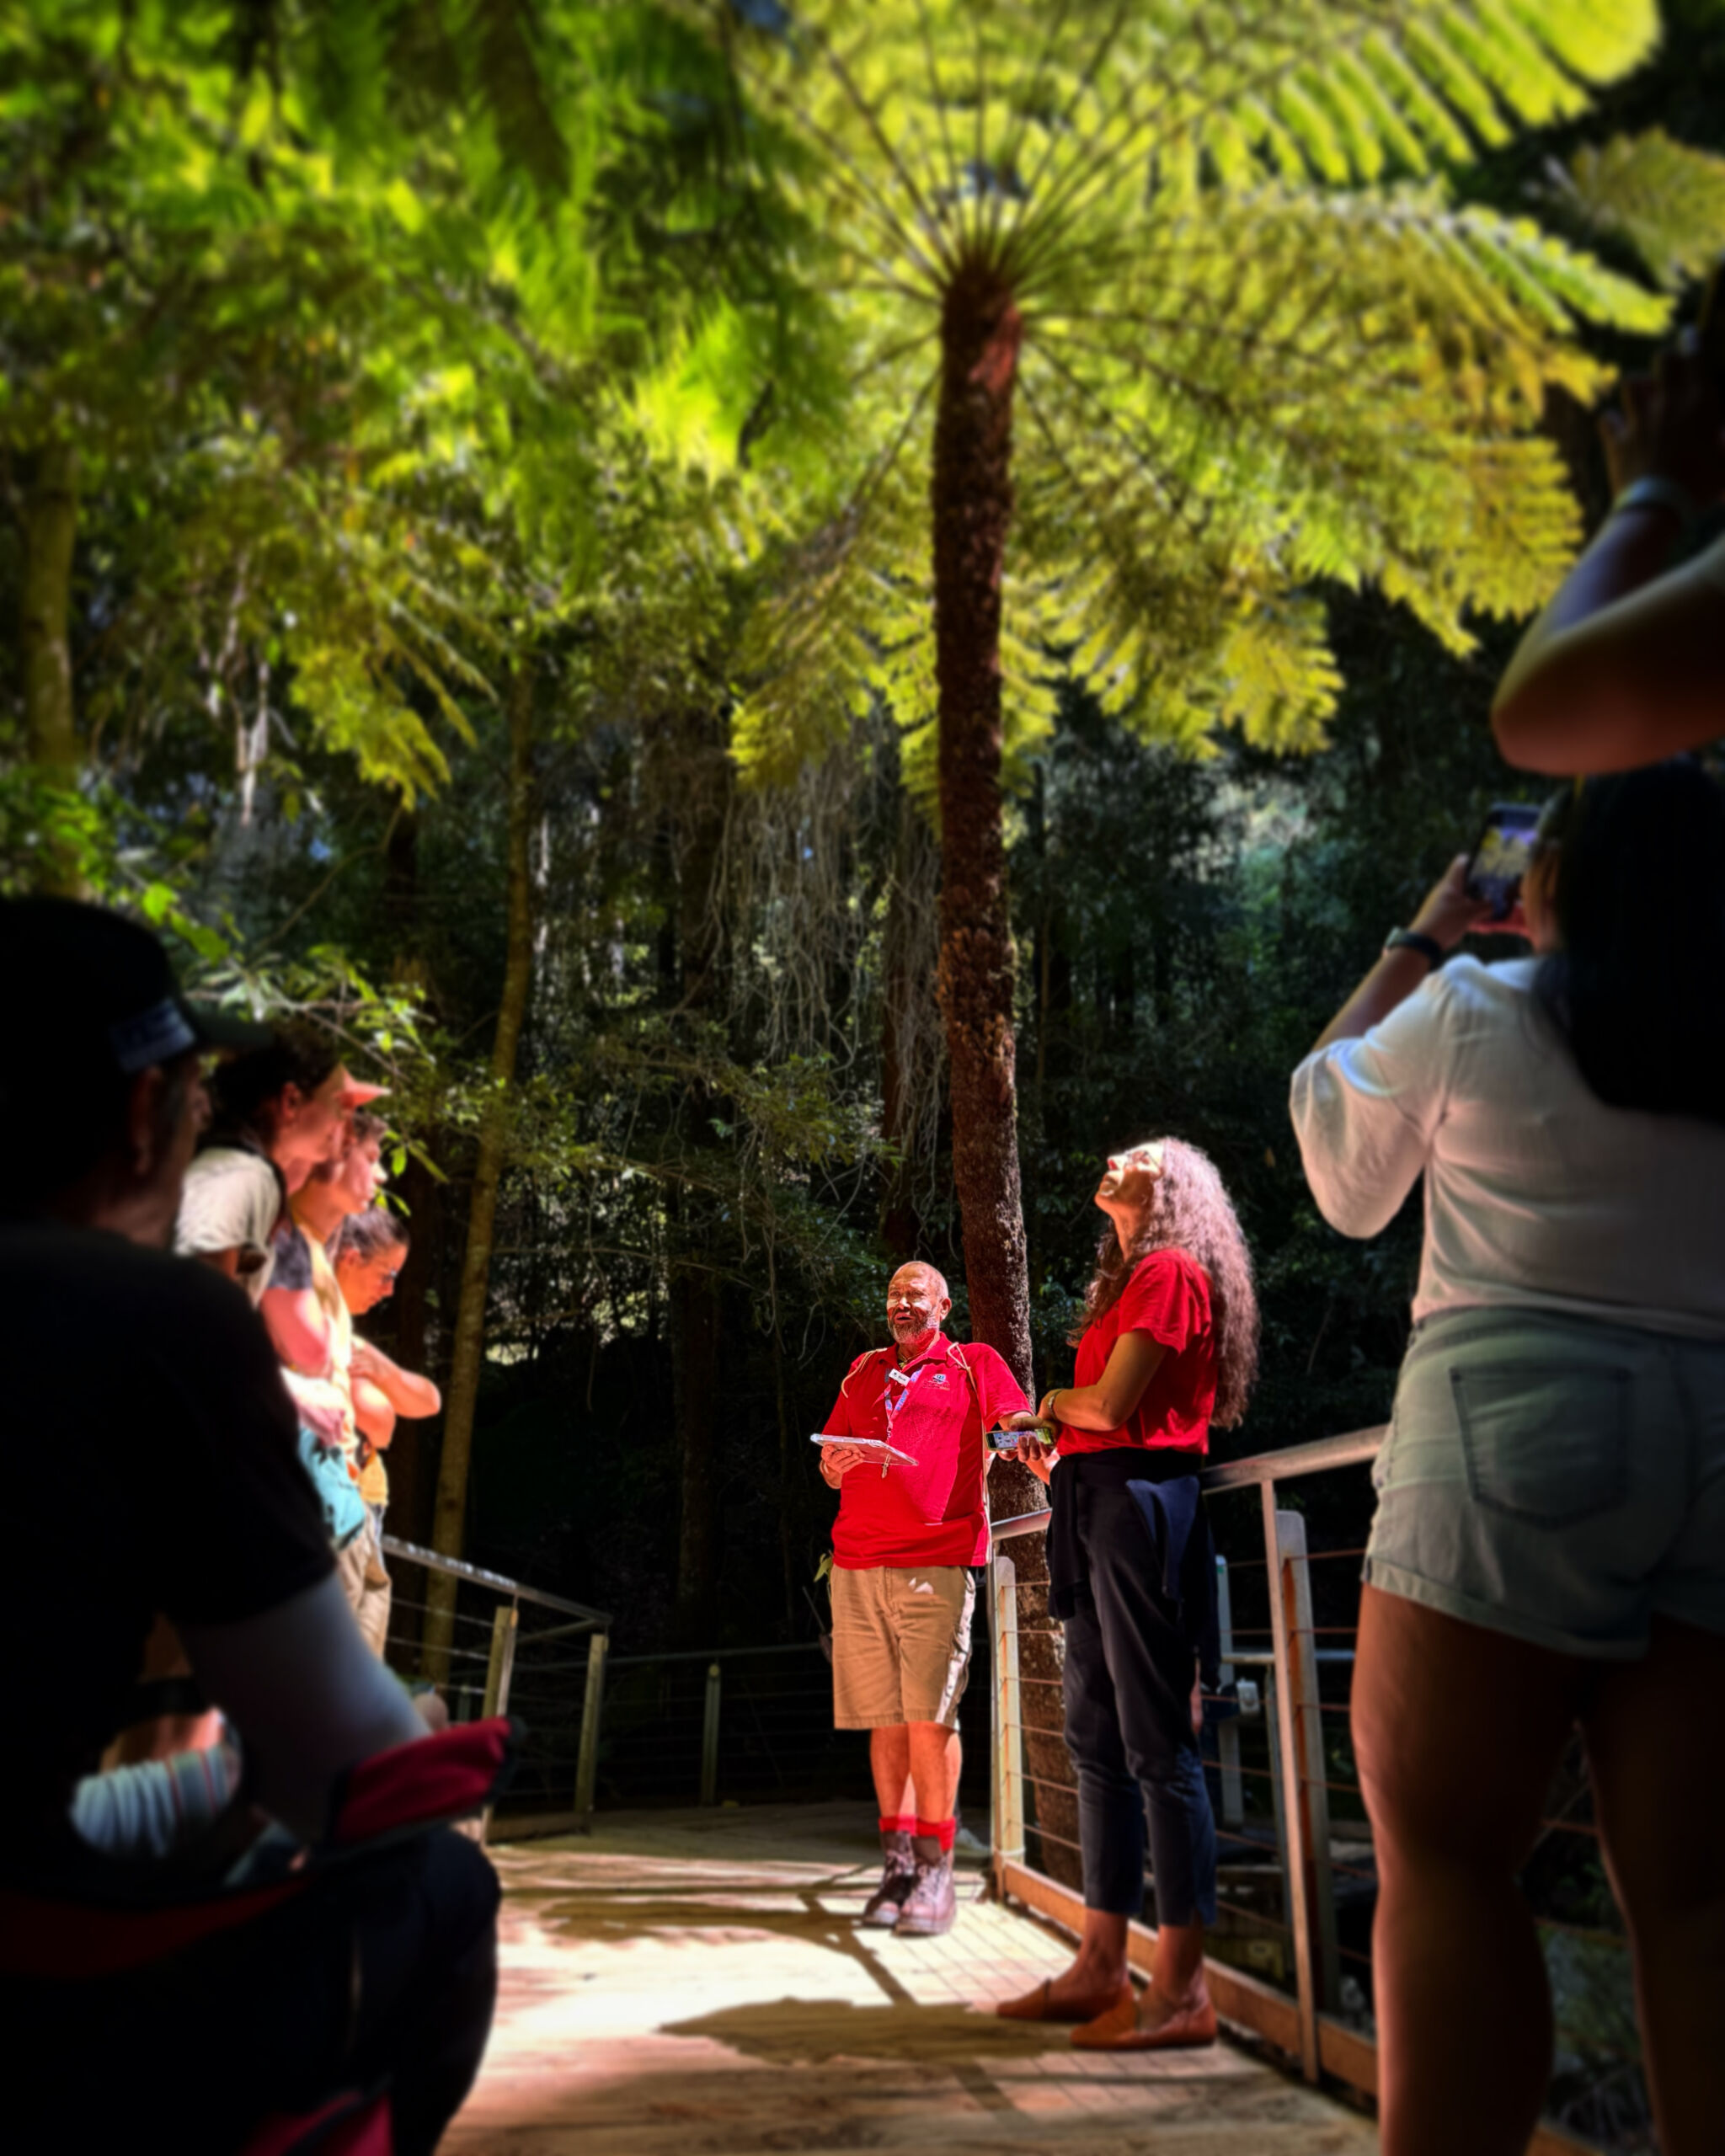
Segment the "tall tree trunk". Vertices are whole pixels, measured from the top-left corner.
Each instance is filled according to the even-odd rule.
[[[717,1619],[720,1553],[714,1452],[723,1326],[719,1282],[711,1263],[718,1240],[726,1234],[711,1200],[692,1190],[675,1210],[683,1246],[696,1262],[679,1267],[674,1251],[670,1294],[676,1417],[681,1445],[681,1486],[676,1609],[678,1632],[692,1639],[710,1639]],[[680,1014],[690,1033],[723,1016],[728,953],[723,842],[734,779],[721,721],[709,712],[686,713],[677,728],[677,941],[681,968]],[[712,1145],[711,1118],[728,1113],[726,1102],[698,1078],[691,1085],[690,1113],[697,1154]]]
[[[932,507],[942,847],[940,995],[948,1044],[954,1160],[973,1334],[1000,1352],[1027,1389],[1031,1382],[1028,1279],[1016,1124],[1014,974],[1001,787],[1002,730],[1000,636],[1005,547],[1012,506],[1011,470],[1012,398],[1023,325],[1010,291],[984,269],[962,271],[948,289],[943,319],[943,371],[933,447]]]
[[[706,1637],[717,1616],[718,1556],[713,1459],[721,1327],[718,1287],[711,1273],[686,1265],[674,1274],[670,1287],[670,1315],[672,1331],[674,1409],[680,1438],[680,1510],[677,1562],[676,1625],[680,1636]]]
[[[929,1033],[927,1016],[938,949],[937,935],[927,916],[937,903],[937,878],[934,840],[920,810],[902,790],[884,941],[884,989],[882,1016],[883,1132],[900,1158],[888,1171],[881,1206],[880,1230],[888,1248],[901,1263],[917,1256],[921,1225],[914,1196],[919,1162],[916,1156],[919,1139],[927,1130],[939,1083],[938,1059]]]
[[[436,1179],[420,1161],[410,1155],[397,1187],[408,1213],[412,1241],[392,1300],[395,1328],[393,1358],[408,1369],[431,1374],[428,1292],[437,1276],[441,1238],[441,1190]],[[430,1530],[438,1436],[436,1421],[398,1423],[388,1457],[391,1532],[403,1540],[423,1544]]]
[[[393,1357],[407,1369],[430,1374],[430,1294],[441,1270],[442,1214],[440,1183],[423,1161],[411,1154],[395,1187],[407,1215],[412,1241],[387,1312],[394,1325]],[[391,979],[400,985],[430,989],[425,954],[419,851],[419,819],[412,809],[398,809],[387,832],[382,915],[392,953]],[[398,1426],[388,1460],[392,1529],[402,1540],[422,1545],[430,1535],[438,1440],[438,1422],[434,1421]],[[439,1148],[435,1134],[424,1139],[434,1159]]]
[[[1032,1382],[1028,1270],[1016,1121],[1014,969],[1001,788],[1002,724],[999,643],[1005,548],[1012,504],[1010,462],[1012,401],[1022,326],[1010,293],[984,272],[969,271],[949,286],[943,321],[943,375],[934,441],[932,491],[942,842],[940,995],[948,1044],[954,1171],[960,1203],[972,1333],[1002,1354],[1028,1394]],[[1043,1865],[1056,1876],[1072,1875],[1067,1844],[1079,1840],[1071,1763],[1060,1733],[1056,1642],[1043,1599],[1047,1576],[1042,1537],[1023,1537],[1012,1545],[1020,1586],[1020,1664],[1028,1679],[1025,1744],[1037,1817],[1057,1838],[1043,1844]],[[989,1510],[998,1519],[1042,1508],[1046,1494],[1026,1468],[997,1460],[989,1476]]]
[[[70,638],[72,568],[77,520],[77,454],[70,444],[52,444],[37,451],[23,502],[24,552],[22,636],[25,732],[28,759],[50,787],[71,788],[78,776],[79,756],[75,723]],[[45,857],[43,883],[51,890],[75,894],[79,882],[75,860],[63,849],[56,848]]]
[[[469,1207],[467,1233],[457,1309],[433,1524],[432,1548],[457,1558],[462,1552],[473,1422],[484,1348],[486,1310],[496,1209],[505,1159],[509,1090],[515,1078],[520,1039],[529,1001],[532,969],[532,884],[529,848],[532,824],[532,678],[524,662],[513,671],[508,691],[510,756],[507,825],[507,926],[505,974],[491,1060],[494,1091],[482,1121]],[[428,1673],[440,1682],[446,1674],[455,1608],[455,1581],[446,1575],[431,1575],[425,1639]]]

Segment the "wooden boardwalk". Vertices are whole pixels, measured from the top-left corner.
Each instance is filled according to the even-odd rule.
[[[442,2145],[447,2156],[778,2156],[785,2152],[900,2150],[1101,2156],[1361,2156],[1378,2145],[1371,2123],[1227,2043],[1204,2052],[1108,2057],[1073,2052],[1063,2029],[1002,2022],[975,2007],[1023,1989],[1065,1963],[1063,1943],[1036,1922],[991,1904],[966,1905],[947,1938],[918,1942],[859,1929],[853,1920],[874,1877],[873,1819],[852,1805],[601,1817],[593,1836],[500,1846],[494,1853],[505,1888],[500,2010],[481,2081]]]

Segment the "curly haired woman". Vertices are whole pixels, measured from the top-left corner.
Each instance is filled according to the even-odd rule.
[[[1215,1835],[1192,1714],[1199,1642],[1213,1612],[1214,1561],[1196,1475],[1211,1427],[1240,1421],[1257,1369],[1258,1321],[1250,1255],[1215,1166],[1196,1147],[1167,1138],[1109,1158],[1094,1201],[1108,1217],[1076,1345],[1076,1384],[1045,1395],[1039,1418],[1058,1425],[1058,1460],[1050,1470],[1033,1438],[1021,1442],[1017,1454],[1050,1483],[1049,1605],[1064,1624],[1065,1739],[1077,1770],[1086,1918],[1080,1949],[1071,1969],[997,2010],[1011,2018],[1076,2022],[1074,2045],[1095,2049],[1147,2049],[1210,2043],[1217,2025],[1203,1976],[1203,1925],[1215,1918]],[[1141,2001],[1135,1999],[1127,1967],[1128,1924],[1142,1912],[1146,1821],[1159,1922],[1152,1983]]]

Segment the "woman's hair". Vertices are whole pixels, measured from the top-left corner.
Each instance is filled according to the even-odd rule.
[[[236,1129],[250,1129],[267,1138],[273,1126],[280,1095],[290,1084],[308,1095],[326,1081],[340,1060],[340,1047],[334,1036],[305,1025],[290,1023],[276,1026],[270,1044],[236,1057],[217,1066],[211,1084],[212,1103],[212,1140]]]
[[[1552,800],[1541,820],[1539,846],[1557,851],[1551,903],[1561,946],[1541,962],[1535,979],[1538,1001],[1567,1043],[1587,1086],[1606,1105],[1725,1123],[1725,793],[1692,757],[1680,757],[1648,767],[1578,783]]]
[[[1148,1254],[1163,1249],[1180,1249],[1208,1274],[1216,1346],[1216,1400],[1210,1420],[1219,1427],[1231,1427],[1241,1421],[1258,1371],[1259,1323],[1251,1257],[1231,1200],[1215,1164],[1201,1150],[1177,1139],[1158,1140],[1163,1164],[1149,1214],[1130,1250],[1123,1251],[1111,1221],[1098,1243],[1098,1267],[1087,1288],[1081,1322],[1071,1336],[1071,1345],[1119,1300],[1135,1266]]]
[[[348,1257],[364,1263],[393,1248],[408,1249],[410,1236],[404,1217],[381,1203],[342,1219],[327,1247],[332,1262]]]

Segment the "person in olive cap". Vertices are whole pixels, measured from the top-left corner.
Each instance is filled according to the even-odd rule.
[[[120,1725],[155,1613],[176,1625],[202,1691],[239,1733],[254,1801],[303,1840],[323,1835],[339,1781],[355,1764],[425,1736],[408,1694],[364,1645],[335,1577],[318,1505],[296,1454],[295,1420],[264,1327],[236,1284],[166,1250],[205,1108],[200,1058],[248,1036],[181,996],[159,942],[140,926],[90,905],[34,899],[0,902],[0,983],[29,1028],[0,1072],[8,1145],[0,1154],[0,1344],[18,1449],[8,1491],[8,1588],[33,1620],[13,1686],[0,1771],[0,1883],[24,1896],[72,1900],[114,1892],[113,1870],[78,1838],[72,1800]],[[175,2137],[189,2150],[237,2149],[268,2113],[388,2078],[398,2156],[431,2151],[478,2069],[494,2004],[496,1880],[478,1846],[447,1829],[351,1861],[316,1890],[180,1951],[167,1968],[41,1978],[0,1956],[0,2021],[8,2034],[7,2121],[19,2147],[104,2148],[136,2138],[137,2090],[159,2084],[165,2061],[194,2058],[196,2101],[176,2111]]]

